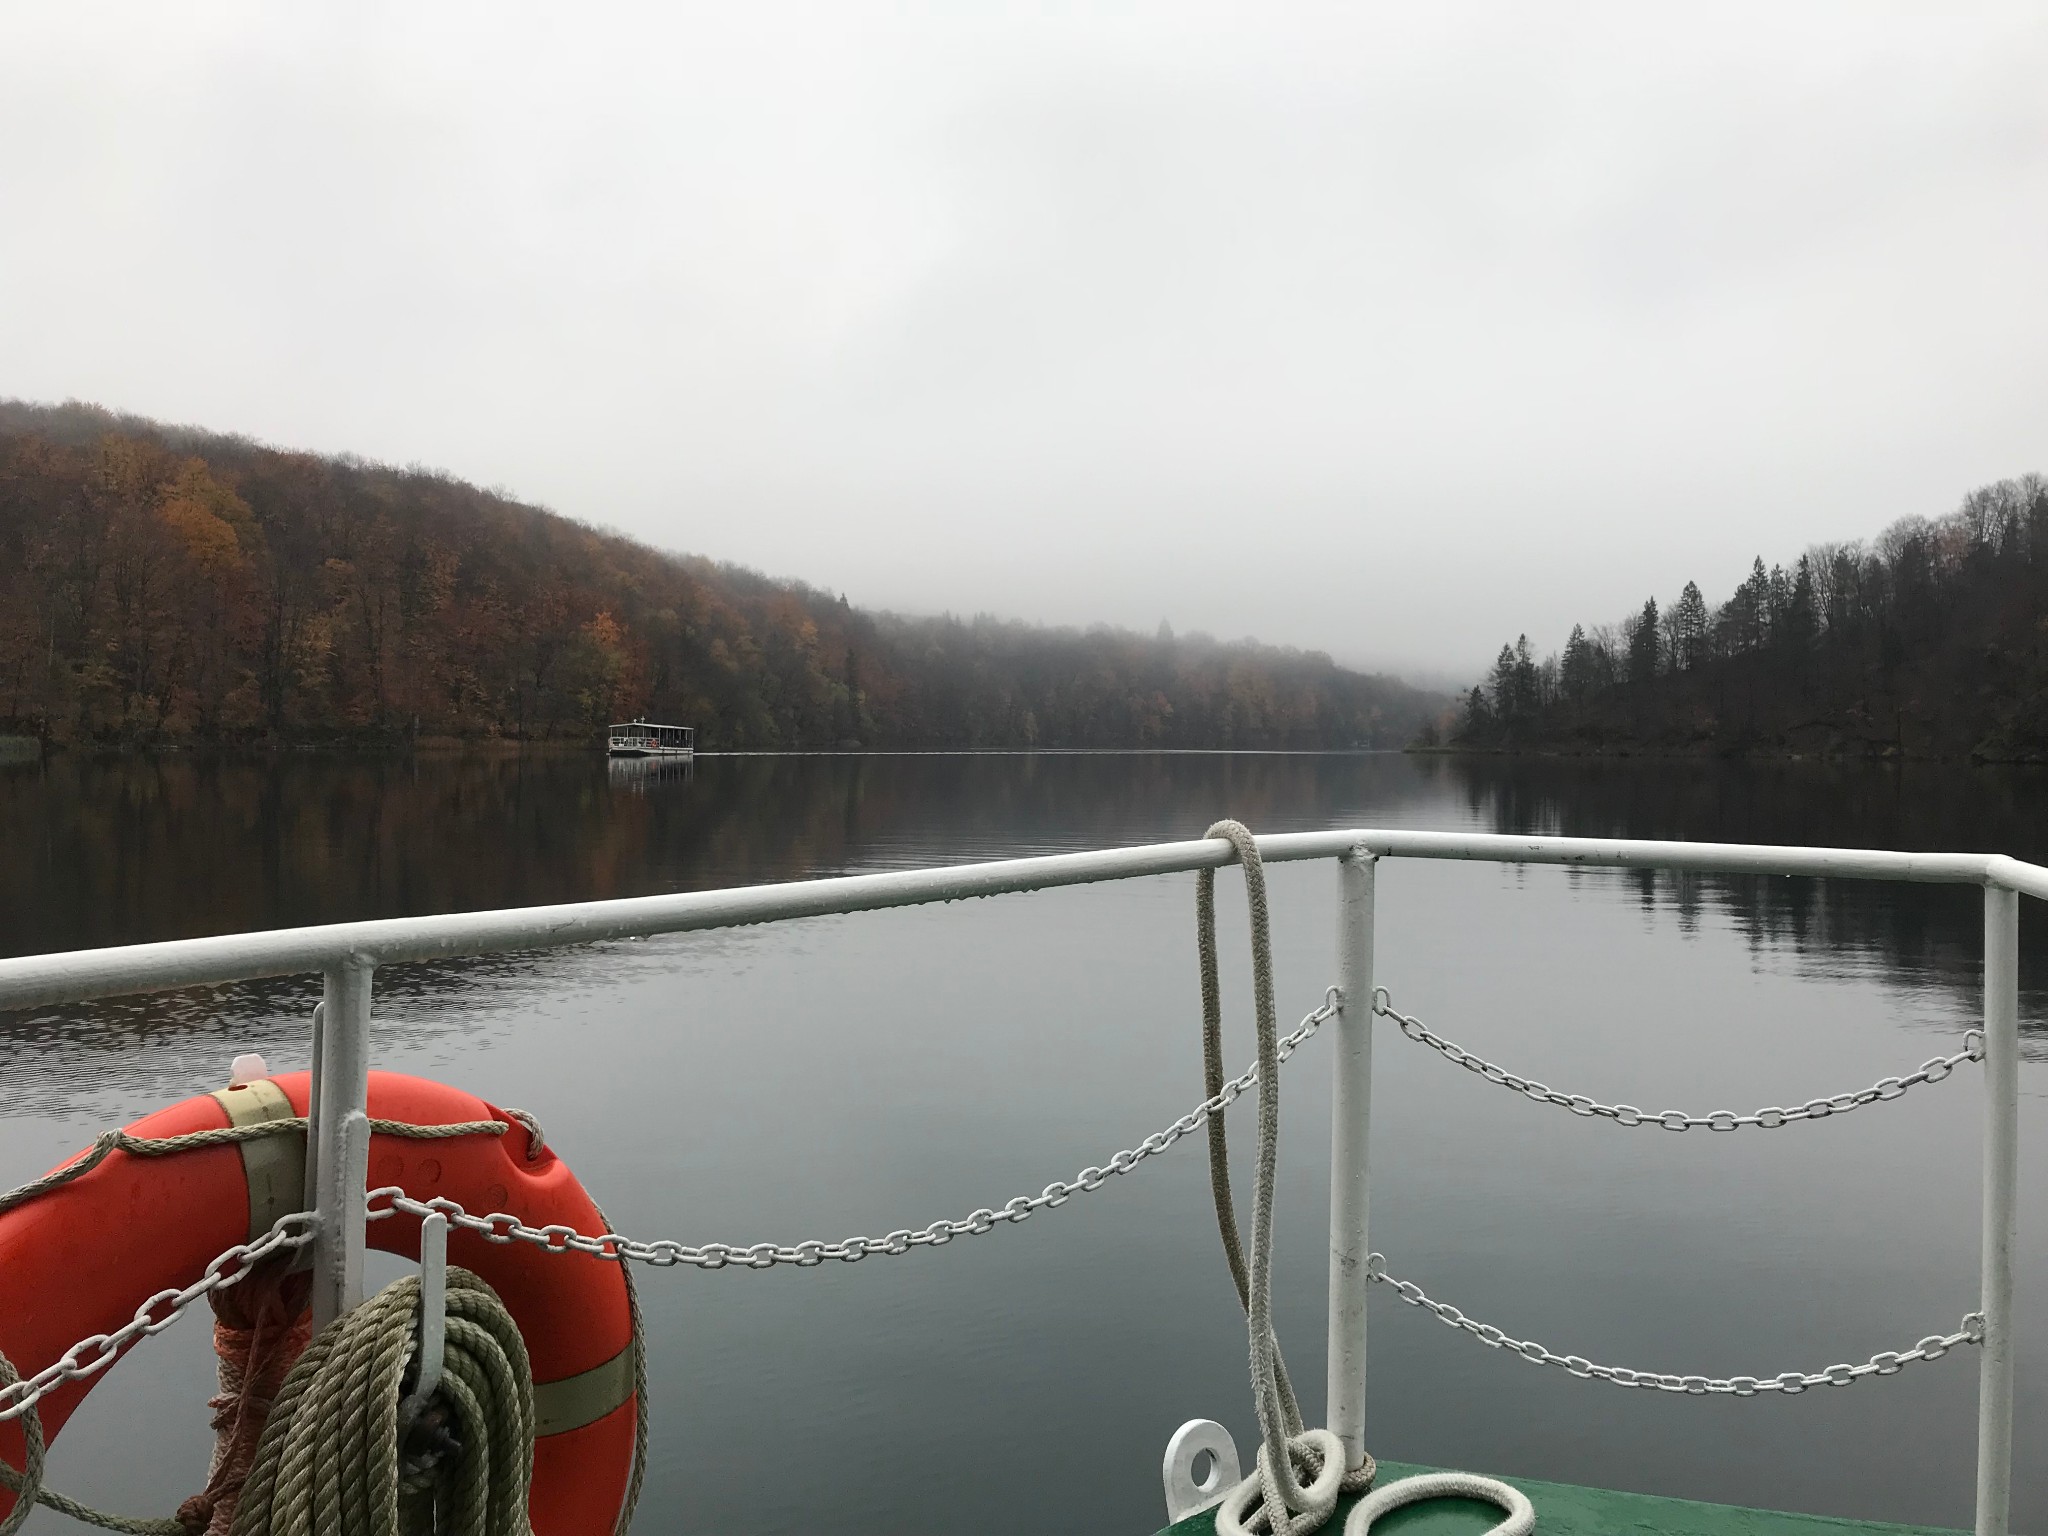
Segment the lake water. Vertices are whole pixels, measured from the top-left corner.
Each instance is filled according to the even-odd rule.
[[[16,954],[310,922],[640,894],[1189,837],[1226,814],[1266,831],[1372,825],[2048,853],[2048,777],[1958,769],[1471,763],[1399,756],[720,757],[629,773],[588,758],[129,760],[0,766],[0,950]],[[869,1235],[1000,1204],[1134,1144],[1201,1098],[1190,875],[961,904],[378,973],[376,1060],[531,1110],[622,1230],[701,1244]],[[1067,1207],[946,1248],[813,1270],[646,1272],[654,1447],[640,1524],[648,1530],[1151,1531],[1161,1523],[1158,1459],[1179,1422],[1214,1416],[1252,1447],[1243,1327],[1215,1237],[1199,1137]],[[1377,1041],[1372,1238],[1395,1272],[1512,1334],[1615,1365],[1718,1376],[1818,1369],[1952,1330],[1976,1302],[1980,1071],[1841,1118],[1764,1133],[1678,1135],[1576,1119],[1486,1085],[1383,1027]],[[1379,875],[1379,980],[1443,1034],[1564,1090],[1648,1107],[1748,1110],[1863,1086],[1955,1049],[1980,1008],[1981,899],[1976,890],[1387,862]],[[1369,1444],[1387,1457],[1729,1502],[1961,1527],[1971,1519],[1976,1369],[1970,1350],[1846,1389],[1746,1400],[1625,1392],[1487,1350],[1377,1289],[1372,1314]],[[302,1067],[317,978],[1,1016],[0,1183],[29,1178],[109,1126],[220,1083],[237,1050]],[[204,1480],[211,1354],[197,1318],[140,1347],[91,1396],[51,1455],[53,1486],[127,1513],[166,1513]],[[2042,1280],[2048,1249],[2048,931],[2030,903],[2023,918],[2023,1132],[2017,1529],[2048,1528],[2048,1323]],[[1276,1280],[1280,1333],[1306,1404],[1322,1403],[1328,1042],[1315,1039],[1286,1069]],[[1334,978],[1332,866],[1272,870],[1282,1014],[1298,1019]],[[1237,877],[1221,876],[1232,1070],[1252,1055]]]

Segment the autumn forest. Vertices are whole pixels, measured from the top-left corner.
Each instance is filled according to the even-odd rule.
[[[1391,679],[1345,670],[1323,655],[1199,637],[1050,629],[989,619],[913,618],[861,610],[840,596],[699,557],[672,555],[437,473],[293,452],[75,405],[0,404],[0,730],[62,744],[401,743],[438,739],[596,742],[604,723],[637,715],[696,725],[705,748],[1294,747],[1400,746],[1442,701]]]

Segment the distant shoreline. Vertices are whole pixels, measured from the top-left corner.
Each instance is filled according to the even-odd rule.
[[[1708,763],[1735,764],[1791,763],[1884,766],[1911,764],[1992,767],[2048,767],[2048,757],[1997,757],[1973,753],[1937,754],[1892,751],[1878,752],[1809,752],[1744,748],[1661,749],[1642,747],[1574,750],[1552,747],[1483,747],[1452,745],[1413,745],[1400,750],[1418,756],[1526,761]]]
[[[216,756],[510,757],[519,756],[586,757],[609,760],[603,747],[560,741],[514,741],[498,738],[424,740],[416,743],[360,742],[268,742],[42,743],[33,736],[0,736],[0,760],[69,757],[85,759]],[[823,748],[698,750],[698,759],[818,758],[1157,756],[1267,756],[1322,757],[1399,756],[1413,749],[1397,747],[1303,748],[1253,747],[988,747],[980,748]]]

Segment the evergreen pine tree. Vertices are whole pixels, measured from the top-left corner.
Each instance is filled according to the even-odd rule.
[[[1811,560],[1802,554],[1790,579],[1789,592],[1783,612],[1777,626],[1778,637],[1781,643],[1793,648],[1803,648],[1812,642],[1818,630],[1818,616]]]
[[[1574,702],[1582,700],[1593,691],[1595,662],[1592,648],[1581,625],[1575,623],[1562,653],[1559,675],[1560,691],[1566,699]]]
[[[1709,619],[1704,599],[1696,583],[1688,580],[1672,611],[1674,650],[1672,661],[1674,669],[1692,670],[1703,664],[1708,658]]]
[[[1542,701],[1538,670],[1527,635],[1522,633],[1518,638],[1514,653],[1513,680],[1513,723],[1522,724],[1531,721],[1540,708]]]
[[[1512,723],[1517,713],[1516,653],[1512,645],[1504,644],[1498,654],[1489,677],[1488,689],[1493,717],[1500,723]]]
[[[1484,689],[1475,685],[1466,697],[1463,714],[1456,735],[1461,744],[1475,746],[1493,745],[1495,733],[1495,718]]]
[[[1628,674],[1630,682],[1643,683],[1653,680],[1658,670],[1659,613],[1655,598],[1646,601],[1640,614],[1629,630]]]

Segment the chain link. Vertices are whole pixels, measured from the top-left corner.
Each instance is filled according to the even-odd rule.
[[[1949,1056],[1931,1058],[1908,1076],[1883,1078],[1869,1088],[1814,1099],[1790,1108],[1771,1106],[1745,1116],[1721,1109],[1700,1117],[1672,1109],[1653,1114],[1629,1105],[1606,1105],[1583,1095],[1561,1094],[1543,1083],[1522,1077],[1432,1032],[1420,1021],[1393,1008],[1388,990],[1382,986],[1373,993],[1373,1013],[1393,1020],[1405,1036],[1440,1053],[1451,1062],[1538,1103],[1553,1105],[1585,1118],[1606,1118],[1626,1127],[1650,1126],[1680,1133],[1697,1127],[1722,1132],[1751,1127],[1774,1129],[1796,1121],[1823,1119],[1871,1104],[1899,1099],[1912,1087],[1944,1081],[1962,1062],[1984,1060],[1983,1032],[1974,1029],[1965,1033],[1963,1049]]]
[[[1729,1378],[1666,1374],[1596,1364],[1580,1356],[1558,1354],[1533,1341],[1515,1339],[1493,1325],[1477,1322],[1455,1307],[1429,1297],[1420,1287],[1386,1273],[1384,1255],[1374,1252],[1368,1258],[1368,1279],[1392,1287],[1404,1302],[1425,1309],[1447,1325],[1471,1335],[1490,1348],[1506,1350],[1534,1364],[1557,1366],[1580,1378],[1604,1381],[1617,1386],[1701,1395],[1753,1396],[1773,1392],[1794,1395],[1813,1387],[1850,1385],[1866,1376],[1895,1374],[1909,1364],[1939,1359],[1957,1345],[1982,1343],[1985,1324],[1983,1313],[1967,1313],[1958,1332],[1923,1338],[1909,1351],[1879,1353],[1860,1365],[1840,1363],[1812,1373],[1789,1371],[1775,1377],[1738,1376]]]
[[[313,1240],[319,1223],[313,1213],[299,1212],[281,1218],[267,1233],[254,1241],[233,1246],[213,1259],[194,1283],[184,1288],[160,1291],[140,1304],[130,1321],[112,1333],[96,1335],[79,1341],[49,1366],[0,1390],[0,1422],[15,1419],[53,1390],[71,1380],[92,1376],[110,1364],[123,1349],[143,1336],[162,1333],[194,1302],[214,1291],[239,1283],[258,1262],[276,1253],[300,1248]]]
[[[982,1235],[1001,1224],[1022,1222],[1038,1210],[1058,1207],[1077,1194],[1091,1193],[1201,1127],[1210,1115],[1223,1111],[1258,1080],[1256,1064],[1167,1127],[1147,1137],[1134,1148],[1115,1153],[1104,1165],[1083,1168],[1074,1179],[1047,1185],[1037,1196],[1017,1196],[999,1209],[981,1208],[961,1219],[940,1219],[919,1230],[898,1229],[880,1238],[857,1236],[834,1242],[810,1240],[787,1246],[764,1242],[749,1246],[715,1243],[697,1247],[670,1240],[644,1242],[613,1233],[589,1237],[566,1225],[531,1227],[510,1214],[473,1215],[450,1199],[416,1200],[394,1185],[369,1192],[369,1220],[385,1219],[398,1212],[421,1217],[438,1211],[453,1224],[499,1243],[524,1242],[552,1251],[642,1262],[659,1268],[686,1265],[712,1270],[733,1266],[766,1269],[784,1263],[810,1268],[831,1259],[852,1263],[872,1255],[899,1255],[921,1247],[941,1246],[957,1237]],[[1341,1007],[1340,994],[1334,986],[1295,1031],[1278,1042],[1278,1058],[1283,1062]]]

